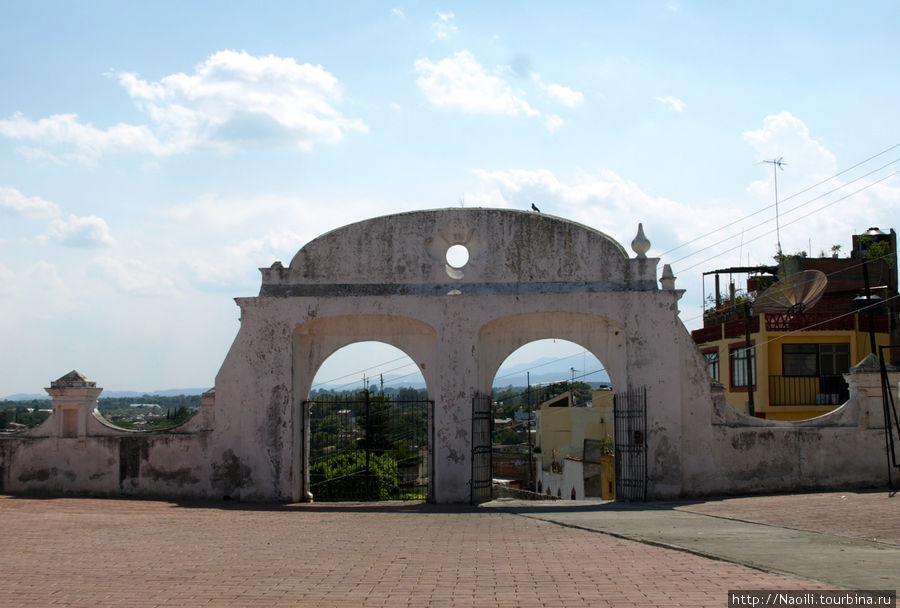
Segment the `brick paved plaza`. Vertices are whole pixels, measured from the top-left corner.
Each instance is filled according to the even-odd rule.
[[[399,503],[294,505],[205,504],[65,498],[52,499],[0,497],[4,528],[1,606],[130,606],[555,606],[725,606],[728,588],[815,589],[825,585],[527,517],[503,509],[455,507]],[[826,494],[734,499],[687,505],[677,508],[749,520],[765,504],[770,518],[795,517],[800,502],[809,510],[829,511],[828,506],[843,503],[828,526],[841,527],[840,517],[858,517],[877,504],[886,523],[863,526],[865,534],[893,527],[890,542],[898,542],[896,503],[884,494]]]

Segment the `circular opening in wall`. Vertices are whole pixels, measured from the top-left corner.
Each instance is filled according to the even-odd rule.
[[[446,253],[446,261],[449,266],[456,269],[462,268],[469,262],[469,253],[467,248],[464,245],[459,244],[449,247]]]

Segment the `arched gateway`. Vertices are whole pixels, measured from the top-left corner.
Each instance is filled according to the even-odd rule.
[[[200,414],[174,430],[136,433],[113,426],[96,412],[100,387],[74,370],[50,384],[54,412],[44,423],[26,432],[0,437],[0,491],[234,498],[245,500],[290,501],[309,499],[309,423],[304,404],[317,368],[334,351],[353,342],[373,340],[397,346],[413,359],[424,376],[433,407],[429,417],[431,498],[440,503],[467,502],[484,483],[490,488],[490,468],[480,462],[489,443],[472,423],[485,417],[479,408],[502,361],[520,345],[552,336],[581,344],[605,364],[615,389],[640,396],[647,425],[630,429],[628,419],[616,424],[617,460],[640,451],[643,486],[649,499],[728,493],[880,486],[888,482],[882,386],[897,390],[899,373],[890,370],[884,386],[873,355],[845,375],[851,389],[848,403],[823,417],[796,423],[761,420],[743,415],[726,402],[722,385],[711,382],[699,352],[677,315],[680,294],[667,267],[657,281],[657,259],[644,257],[649,245],[639,228],[632,256],[605,234],[574,222],[535,213],[493,209],[445,209],[392,215],[353,224],[325,234],[303,247],[286,268],[279,261],[263,271],[259,296],[238,299],[242,326],[217,376],[214,390],[204,394]]]
[[[264,270],[259,297],[236,299],[241,309],[241,329],[216,381],[216,410],[239,412],[245,423],[234,426],[234,441],[265,458],[242,459],[256,488],[275,487],[294,500],[308,498],[308,418],[302,406],[319,365],[336,350],[355,341],[376,340],[403,349],[419,366],[434,404],[431,429],[432,497],[437,502],[463,502],[469,500],[472,469],[472,400],[477,393],[490,393],[492,379],[503,360],[522,344],[551,336],[582,344],[604,362],[615,387],[647,386],[649,426],[664,433],[649,432],[650,478],[654,496],[681,493],[680,453],[682,378],[703,377],[695,347],[677,317],[678,290],[657,287],[657,260],[644,255],[649,244],[640,236],[633,245],[638,254],[633,258],[608,235],[571,221],[535,213],[495,209],[444,209],[391,215],[349,225],[323,235],[303,247],[286,268],[279,262]],[[464,248],[462,261],[448,261],[448,250]]]

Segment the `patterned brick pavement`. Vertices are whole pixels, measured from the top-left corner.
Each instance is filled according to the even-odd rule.
[[[4,583],[0,589],[0,606],[89,606],[93,608],[176,606],[498,606],[502,607],[645,606],[727,606],[726,591],[731,588],[814,589],[821,585],[688,554],[492,510],[404,504],[267,506],[86,499],[45,499],[0,497],[4,536],[0,562]]]
[[[866,492],[835,492],[728,498],[675,507],[679,510],[809,531],[831,534],[900,545],[900,495],[891,495],[886,490]]]

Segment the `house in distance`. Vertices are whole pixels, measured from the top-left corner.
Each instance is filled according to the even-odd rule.
[[[809,257],[806,252],[780,257],[777,266],[733,267],[704,272],[704,277],[714,276],[713,294],[706,296],[703,327],[691,333],[705,359],[710,376],[724,385],[726,398],[735,408],[761,418],[790,421],[808,419],[828,413],[846,402],[850,394],[843,374],[872,352],[874,340],[876,357],[880,346],[900,345],[900,336],[896,232],[871,228],[863,234],[852,235],[852,249],[849,257],[839,257],[840,246],[833,246],[831,256]],[[885,360],[897,362],[900,352],[885,350]],[[743,288],[735,282],[744,279]]]

